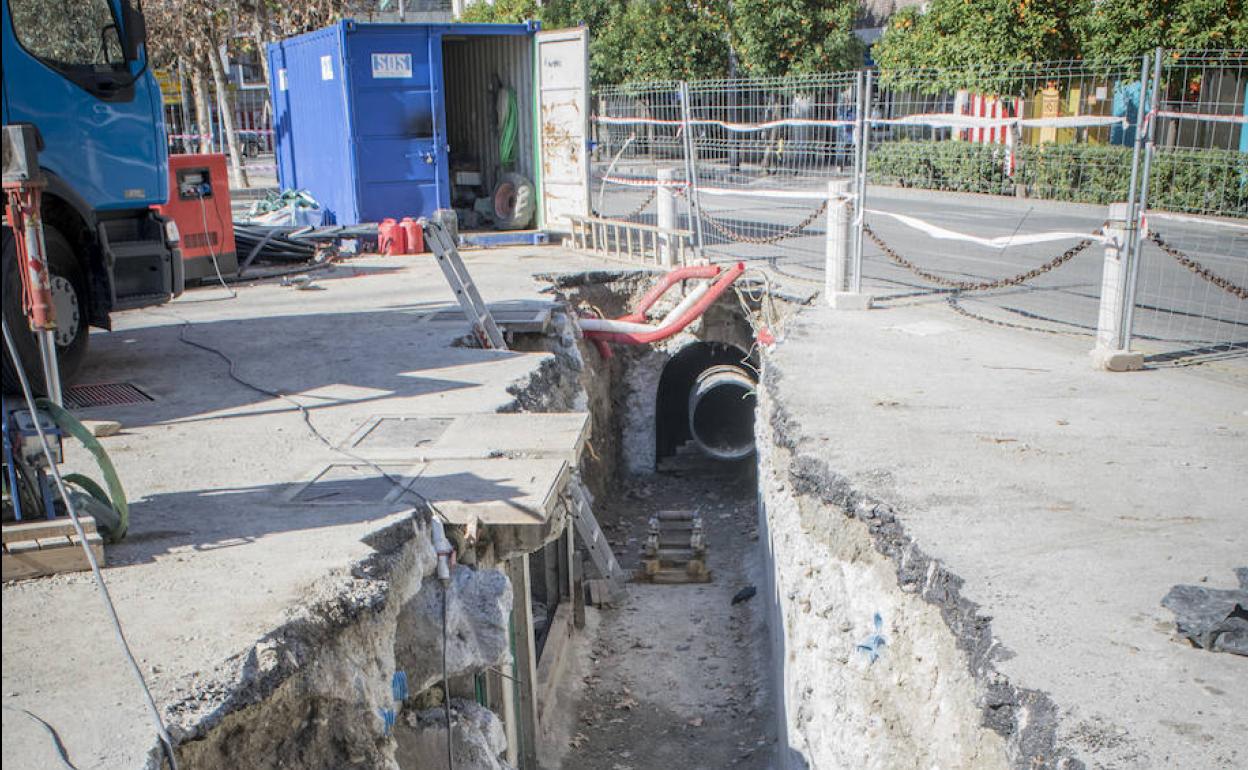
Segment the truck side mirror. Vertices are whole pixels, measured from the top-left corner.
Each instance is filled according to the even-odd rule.
[[[126,0],[123,7],[123,19],[125,38],[125,55],[127,61],[136,61],[139,57],[139,47],[145,44],[147,34],[145,17],[141,9],[135,6],[134,0]]]

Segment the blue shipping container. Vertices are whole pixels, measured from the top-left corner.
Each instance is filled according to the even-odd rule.
[[[537,24],[368,24],[349,21],[282,41],[268,46],[279,180],[282,187],[306,189],[319,201],[329,221],[345,224],[380,221],[386,217],[425,216],[451,205],[451,145],[454,135],[472,136],[473,124],[489,124],[495,91],[501,81],[517,91],[530,142],[521,148],[520,170],[536,182],[538,142],[532,141],[532,112],[535,102],[533,44]],[[448,129],[444,44],[465,51],[471,43],[481,50],[474,58],[492,63],[481,71],[480,82],[459,86],[450,99],[455,124]],[[488,141],[481,139],[476,147],[456,147],[462,157],[470,158],[493,178]]]

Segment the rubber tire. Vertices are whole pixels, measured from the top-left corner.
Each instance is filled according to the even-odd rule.
[[[507,173],[502,176],[493,193],[495,219],[497,228],[503,230],[517,230],[527,228],[532,221],[536,210],[536,194],[532,183],[522,175],[517,173]]]
[[[58,360],[62,383],[68,385],[79,370],[87,352],[89,336],[86,302],[87,294],[86,277],[70,243],[56,228],[44,225],[44,236],[50,275],[63,277],[71,284],[77,294],[78,316],[75,336],[68,346],[58,345]],[[5,228],[3,239],[3,318],[11,333],[20,359],[33,391],[38,395],[45,395],[46,385],[42,373],[37,341],[22,310],[22,287],[16,251],[16,240],[9,228]],[[20,382],[5,345],[3,352],[3,389],[5,393],[20,393]]]

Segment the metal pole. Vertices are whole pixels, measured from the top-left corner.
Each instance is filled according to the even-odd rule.
[[[852,202],[855,219],[852,225],[852,264],[850,276],[849,291],[855,294],[861,294],[863,246],[863,228],[865,217],[865,198],[867,182],[867,164],[870,126],[867,113],[871,110],[871,92],[873,80],[873,72],[859,70],[857,74],[857,117],[855,135],[857,142],[854,173],[854,198]]]
[[[674,169],[659,169],[657,173],[658,183],[656,189],[656,224],[659,229],[658,240],[658,252],[656,256],[661,266],[672,267],[675,263],[673,230],[675,229],[675,198],[671,184],[675,175]]]
[[[1139,179],[1136,174],[1136,165],[1133,161],[1132,188],[1131,193],[1134,198],[1136,182],[1139,186],[1139,195],[1128,208],[1132,218],[1128,225],[1130,240],[1128,258],[1124,267],[1126,273],[1123,288],[1123,303],[1121,320],[1118,329],[1118,350],[1128,350],[1130,345],[1140,262],[1144,237],[1141,226],[1147,209],[1151,164],[1155,147],[1154,140],[1159,94],[1163,49],[1159,47],[1154,52],[1153,71],[1150,86],[1149,108],[1146,131],[1140,131],[1144,123],[1137,121],[1137,132],[1136,155],[1140,150],[1140,134],[1143,133],[1143,165]],[[1142,80],[1140,114],[1144,117],[1143,98],[1144,84]]]
[[[690,102],[687,82],[682,80],[679,86],[679,94],[681,103],[682,125],[686,171],[688,209],[695,238],[695,251],[698,258],[702,258],[704,239],[700,203],[698,195],[697,162],[691,128]]]

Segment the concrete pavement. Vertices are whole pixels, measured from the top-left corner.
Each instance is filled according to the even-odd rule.
[[[171,710],[174,732],[213,717],[265,664],[255,642],[321,601],[347,614],[376,601],[364,565],[389,527],[407,521],[412,501],[389,496],[386,481],[341,466],[333,491],[346,502],[291,500],[298,486],[332,463],[351,462],[316,439],[288,402],[256,393],[229,378],[225,360],[180,342],[178,335],[219,348],[235,360],[238,375],[267,389],[289,393],[307,408],[317,429],[333,443],[345,442],[377,415],[490,413],[515,402],[510,386],[526,383],[550,354],[488,351],[457,345],[467,331],[465,323],[430,320],[430,314],[454,306],[453,297],[431,255],[350,260],[303,291],[269,280],[236,285],[236,300],[216,286],[197,289],[165,307],[117,314],[113,333],[94,333],[82,383],[130,381],[155,399],[141,404],[85,409],[78,416],[119,420],[123,432],[104,441],[131,501],[131,527],[124,542],[106,547],[106,578],[131,644],[159,704]],[[140,768],[152,760],[155,735],[135,683],[126,670],[89,575],[80,573],[5,585],[3,593],[3,755],[6,768],[37,770],[58,764],[50,737],[40,726],[7,708],[27,709],[55,727],[77,768]],[[541,297],[533,271],[592,267],[595,263],[557,248],[465,252],[465,260],[488,302]],[[527,493],[521,481],[478,478],[494,498],[522,504]],[[68,441],[66,470],[97,474],[87,452]],[[478,443],[475,456],[488,455],[489,431],[477,431]],[[401,474],[409,462],[389,469]]]
[[[1093,767],[1237,767],[1248,761],[1242,745],[1243,715],[1248,712],[1244,658],[1195,649],[1175,634],[1173,617],[1159,602],[1178,583],[1234,587],[1233,568],[1246,565],[1245,505],[1248,487],[1248,373],[1222,364],[1115,375],[1091,369],[1082,341],[991,327],[924,306],[842,313],[816,305],[796,317],[765,366],[770,438],[793,453],[786,477],[809,497],[808,530],[772,534],[814,542],[838,536],[844,516],[863,521],[877,551],[893,561],[892,590],[858,584],[851,601],[884,609],[887,646],[875,677],[897,677],[903,692],[929,685],[900,658],[922,628],[901,623],[907,601],[935,604],[979,684],[983,721],[1014,735],[1013,756],[1071,756]],[[833,701],[819,699],[828,646],[836,647],[837,628],[801,630],[822,620],[787,605],[821,589],[796,566],[779,600],[795,627],[785,634],[825,639],[813,652],[800,647],[787,659],[811,695],[787,706],[816,725],[839,719]],[[807,567],[817,582],[852,573],[860,554],[838,567]],[[1057,710],[1049,725],[1040,705],[1047,697]],[[1001,697],[1002,687],[1035,694]],[[912,722],[897,729],[921,732]]]

